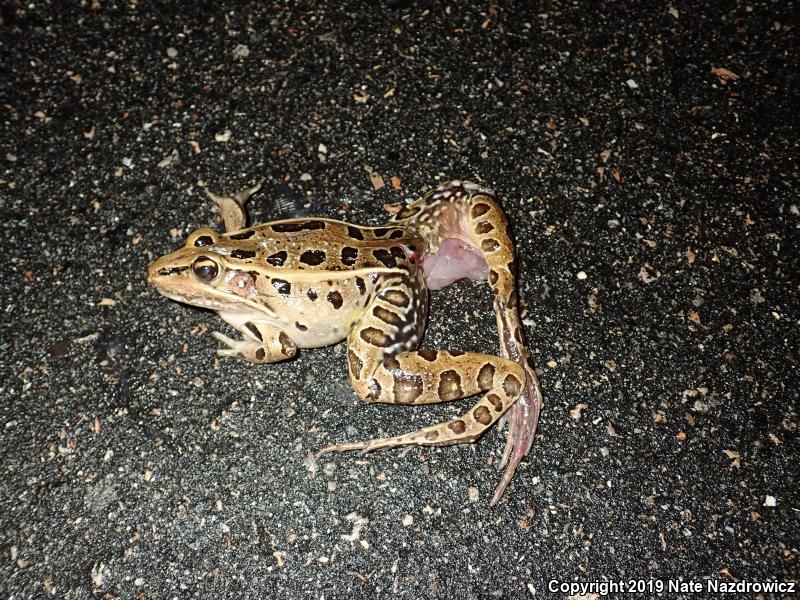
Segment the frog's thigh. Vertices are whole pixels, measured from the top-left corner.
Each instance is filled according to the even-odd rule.
[[[502,209],[495,199],[489,196],[479,194],[471,198],[464,207],[467,214],[467,221],[469,225],[469,232],[475,246],[480,249],[489,268],[489,282],[496,295],[507,301],[514,293],[515,279],[517,271],[513,246],[508,227],[508,221]]]
[[[245,339],[236,340],[217,332],[213,333],[214,337],[228,346],[217,351],[218,355],[240,358],[255,363],[271,363],[285,360],[295,355],[297,351],[296,345],[285,332],[269,324],[250,321],[244,324]]]
[[[216,204],[223,219],[226,232],[236,231],[245,228],[247,219],[246,212],[244,207],[249,197],[260,189],[261,183],[235,194],[233,197],[215,194],[207,190],[206,191],[207,196]]]
[[[446,445],[476,441],[517,400],[521,392],[525,376],[523,369],[515,362],[491,355],[438,350],[422,350],[413,352],[407,352],[385,359],[366,382],[374,395],[365,399],[369,401],[406,404],[425,404],[459,399],[481,392],[487,392],[472,408],[458,418],[399,436],[331,446],[319,451],[318,455],[333,451],[354,450],[368,451],[406,445]]]

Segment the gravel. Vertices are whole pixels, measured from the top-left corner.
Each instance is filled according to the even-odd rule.
[[[644,581],[644,597],[679,579],[701,586],[664,597],[714,597],[708,582],[798,581],[798,225],[798,28],[789,2],[640,3],[468,3],[410,2],[277,3],[25,2],[1,3],[0,237],[5,254],[1,359],[0,591],[8,598],[436,598],[564,598],[576,593],[557,582]],[[399,433],[447,418],[468,406],[398,407],[361,404],[349,387],[342,346],[306,351],[289,363],[261,367],[216,358],[212,330],[228,328],[214,314],[168,301],[145,285],[147,262],[179,245],[191,229],[221,226],[202,190],[233,192],[264,181],[250,208],[255,221],[307,213],[376,225],[388,216],[386,209],[450,177],[479,180],[498,191],[512,223],[521,262],[521,303],[546,402],[538,438],[498,507],[488,508],[505,433],[495,429],[473,446],[328,456],[314,467],[306,455],[332,442]],[[463,282],[434,295],[425,346],[497,352],[488,288]]]

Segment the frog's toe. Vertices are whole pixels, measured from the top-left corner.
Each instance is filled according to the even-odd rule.
[[[225,344],[231,348],[236,347],[237,341],[227,336],[220,332],[215,331],[212,332],[212,336],[219,341]]]
[[[260,190],[263,182],[259,182],[251,187],[241,191],[234,195],[234,199],[238,202],[240,206],[243,206],[252,195]]]
[[[315,456],[318,460],[322,456],[329,453],[356,450],[361,450],[361,455],[369,451],[368,442],[352,442],[350,443],[343,443],[327,446],[316,452]]]
[[[216,352],[218,356],[229,357],[236,357],[240,355],[242,342],[231,338],[219,332],[212,332],[213,337],[228,347],[222,348],[218,348]]]

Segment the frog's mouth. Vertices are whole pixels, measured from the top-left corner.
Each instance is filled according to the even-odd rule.
[[[181,294],[173,293],[157,288],[158,292],[169,299],[178,302],[202,308],[213,310],[221,310],[229,308],[230,304],[206,297],[187,297]]]

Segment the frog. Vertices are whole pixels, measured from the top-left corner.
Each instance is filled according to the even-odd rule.
[[[472,181],[451,180],[438,185],[397,210],[382,226],[364,226],[333,219],[315,217],[287,218],[248,227],[245,204],[261,187],[260,183],[230,196],[206,191],[223,219],[224,233],[205,227],[189,233],[184,246],[149,263],[147,282],[167,298],[213,311],[241,335],[237,338],[213,331],[221,345],[216,354],[263,365],[292,359],[301,349],[317,348],[346,341],[346,365],[352,389],[363,402],[408,405],[432,404],[479,396],[477,403],[455,418],[400,435],[331,444],[314,453],[316,460],[329,453],[357,450],[363,452],[408,446],[440,446],[474,442],[501,419],[508,419],[509,433],[500,463],[506,467],[489,503],[492,507],[500,500],[522,458],[530,452],[544,400],[522,327],[517,290],[518,269],[508,220],[493,190]],[[429,293],[464,278],[487,281],[491,290],[502,355],[420,347],[428,314]]]

